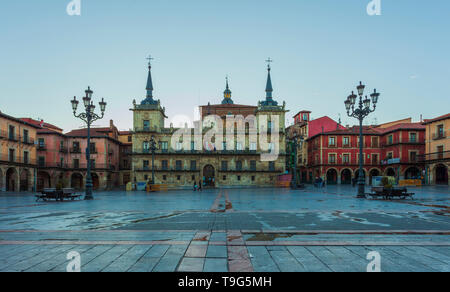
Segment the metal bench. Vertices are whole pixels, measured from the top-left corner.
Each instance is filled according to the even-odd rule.
[[[381,197],[386,200],[390,200],[398,198],[403,199],[409,198],[414,199],[413,196],[416,194],[408,192],[406,188],[391,188],[377,187],[373,187],[372,189],[372,193],[368,193],[367,195],[373,198],[379,198]]]
[[[42,194],[35,195],[37,201],[41,200],[46,201],[48,200],[63,201],[66,199],[72,200],[72,201],[81,197],[81,195],[73,194],[76,192],[72,189],[69,189],[57,190],[53,188],[46,188],[40,193]]]

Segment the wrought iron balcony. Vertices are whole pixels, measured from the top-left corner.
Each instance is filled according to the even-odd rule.
[[[444,131],[445,132],[438,133],[434,133],[432,137],[433,140],[438,140],[447,138],[446,137],[446,132]]]

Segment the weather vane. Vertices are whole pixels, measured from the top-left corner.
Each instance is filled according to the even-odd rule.
[[[151,65],[151,61],[155,59],[153,58],[152,57],[150,54],[148,58],[145,58],[150,62],[147,64]]]
[[[272,61],[274,60],[269,57],[266,61],[268,64],[268,69],[271,69],[270,64],[270,63],[274,62]]]

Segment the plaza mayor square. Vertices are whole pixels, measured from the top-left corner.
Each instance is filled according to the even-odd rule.
[[[170,287],[203,290],[234,287],[279,288],[281,276],[288,272],[450,272],[450,82],[449,2],[366,0],[200,1],[115,1],[64,0],[60,1],[7,1],[2,5],[0,75],[0,272],[150,272],[164,274]]]

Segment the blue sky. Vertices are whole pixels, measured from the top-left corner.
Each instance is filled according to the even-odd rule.
[[[345,117],[344,100],[361,79],[371,89],[376,88],[382,93],[377,111],[369,117],[369,121],[385,122],[408,117],[418,120],[421,114],[425,119],[448,113],[450,108],[450,34],[449,1],[382,0],[382,16],[369,16],[366,12],[367,0],[282,0],[278,1],[254,0],[203,1],[147,0],[82,0],[82,16],[68,16],[65,9],[70,0],[26,1],[2,1],[0,9],[0,110],[11,115],[42,118],[67,130],[80,127],[82,122],[73,118],[69,100],[75,95],[80,98],[88,84],[93,88],[96,101],[104,96],[108,104],[106,119],[95,124],[106,125],[112,118],[121,130],[132,128],[132,114],[129,110],[133,99],[139,101],[144,98],[147,71],[145,58],[150,54],[154,55],[153,68],[154,96],[160,99],[170,118],[180,115],[193,116],[194,109],[201,104],[221,102],[228,73],[235,103],[255,104],[264,98],[266,77],[266,58],[273,57],[272,74],[275,100],[286,101],[290,117],[302,109],[311,110],[313,119],[326,115],[336,120],[341,113],[343,123],[353,124],[357,121]]]

